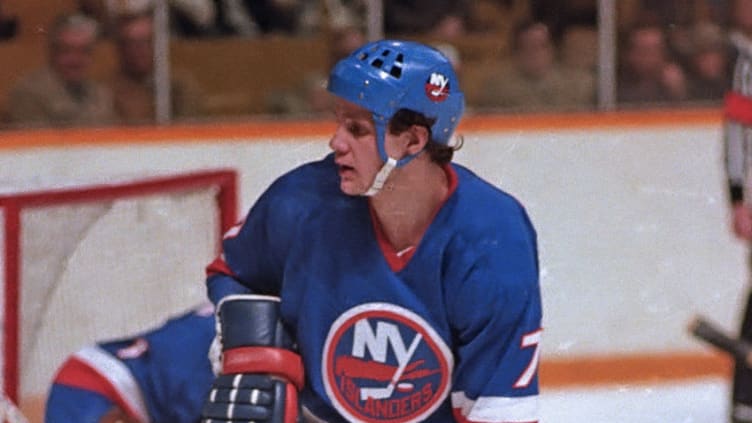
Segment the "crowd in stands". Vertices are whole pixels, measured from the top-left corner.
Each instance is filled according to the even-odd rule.
[[[147,13],[121,15],[115,22],[113,35],[115,42],[119,65],[109,84],[113,92],[115,113],[125,123],[149,122],[155,117],[154,90],[154,53],[153,49],[154,25],[152,15]],[[173,116],[180,119],[200,116],[202,107],[201,103],[202,95],[197,83],[189,72],[183,69],[172,69],[170,81],[171,109]]]
[[[531,20],[521,22],[512,33],[510,59],[494,69],[481,83],[482,91],[478,94],[476,106],[484,108],[500,108],[513,111],[528,111],[561,110],[592,107],[596,102],[595,73],[589,69],[567,66],[558,60],[552,32],[544,22]]]
[[[85,125],[108,124],[114,122],[114,107],[111,92],[102,84],[92,79],[90,73],[93,51],[98,35],[98,26],[95,21],[82,15],[65,15],[58,18],[49,28],[48,53],[48,62],[44,67],[37,69],[22,77],[10,91],[8,97],[8,116],[11,123],[32,126],[63,125]]]
[[[598,103],[598,13],[596,0],[557,1],[553,0],[383,0],[384,32],[387,36],[428,41],[447,55],[457,67],[471,110],[513,112],[595,110]],[[66,11],[47,28],[47,64],[18,78],[5,95],[5,123],[14,126],[56,126],[154,123],[155,119],[153,41],[154,37],[153,0],[75,0],[76,7]],[[752,0],[730,0],[720,9],[716,0],[663,1],[660,8],[645,0],[619,1],[617,101],[623,107],[694,102],[720,102],[730,83],[734,54],[728,41],[728,31],[752,25]],[[280,115],[324,114],[329,108],[324,75],[333,63],[366,41],[365,0],[168,0],[172,36],[183,39],[302,37],[324,33],[327,52],[326,67],[300,73],[299,83],[259,94],[265,113]],[[170,89],[172,117],[177,120],[200,119],[206,115],[206,92],[193,74],[196,69],[184,69],[171,67]],[[101,39],[113,44],[117,65],[111,75],[94,77],[92,70],[93,52]],[[0,40],[12,40],[24,20],[8,13],[0,0]],[[473,42],[463,41],[481,35],[492,46],[482,58],[463,56]]]
[[[100,34],[100,24],[94,19],[81,13],[63,14],[54,21],[49,30],[47,64],[21,77],[8,93],[7,116],[10,124],[20,126],[67,126],[153,123],[155,118],[154,60],[153,47],[154,22],[151,13],[123,14],[112,20],[111,36],[116,47],[118,64],[116,71],[101,82],[93,77],[92,70],[94,49]],[[187,72],[176,69],[172,71],[171,86],[172,111],[177,118],[195,117],[201,114],[201,93],[196,83]]]

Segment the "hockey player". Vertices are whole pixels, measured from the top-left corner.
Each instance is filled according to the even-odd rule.
[[[199,421],[201,407],[214,378],[208,352],[215,335],[215,322],[212,304],[206,304],[167,321],[164,325],[132,338],[100,343],[81,349],[66,360],[56,374],[46,402],[45,423],[193,423]]]
[[[395,41],[370,42],[334,66],[327,87],[335,97],[336,130],[329,143],[333,152],[321,160],[303,165],[277,179],[252,207],[244,222],[225,234],[222,256],[208,267],[207,290],[217,309],[219,332],[223,353],[222,374],[216,379],[203,411],[203,422],[234,421],[295,422],[300,414],[305,422],[536,422],[537,414],[539,342],[542,334],[536,234],[521,203],[451,160],[455,146],[453,134],[464,111],[464,98],[450,62],[438,51],[419,43]]]

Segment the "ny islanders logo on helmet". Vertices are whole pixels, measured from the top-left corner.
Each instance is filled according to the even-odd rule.
[[[429,99],[434,102],[442,102],[448,98],[450,87],[449,77],[441,73],[432,72],[425,84],[425,92]]]
[[[324,346],[322,374],[326,392],[338,412],[350,421],[403,423],[424,421],[438,408],[449,392],[453,359],[450,351],[444,342],[425,320],[411,311],[395,305],[386,303],[367,303],[355,307],[345,312],[332,324]]]

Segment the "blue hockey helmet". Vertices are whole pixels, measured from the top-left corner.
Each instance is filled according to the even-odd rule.
[[[399,109],[408,109],[436,120],[431,127],[432,139],[445,145],[449,143],[464,111],[464,95],[459,89],[459,83],[451,63],[441,52],[424,44],[406,41],[382,40],[366,44],[336,64],[330,74],[328,88],[330,92],[372,112],[376,126],[379,152],[383,160],[387,161],[384,145],[384,137],[387,123]],[[400,160],[399,165],[404,164],[410,157]]]

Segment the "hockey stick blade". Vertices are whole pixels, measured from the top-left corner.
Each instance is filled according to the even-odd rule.
[[[713,346],[718,349],[727,353],[740,360],[744,361],[748,367],[752,367],[752,344],[732,337],[715,324],[701,316],[697,316],[689,323],[688,328],[689,332],[695,337]]]

